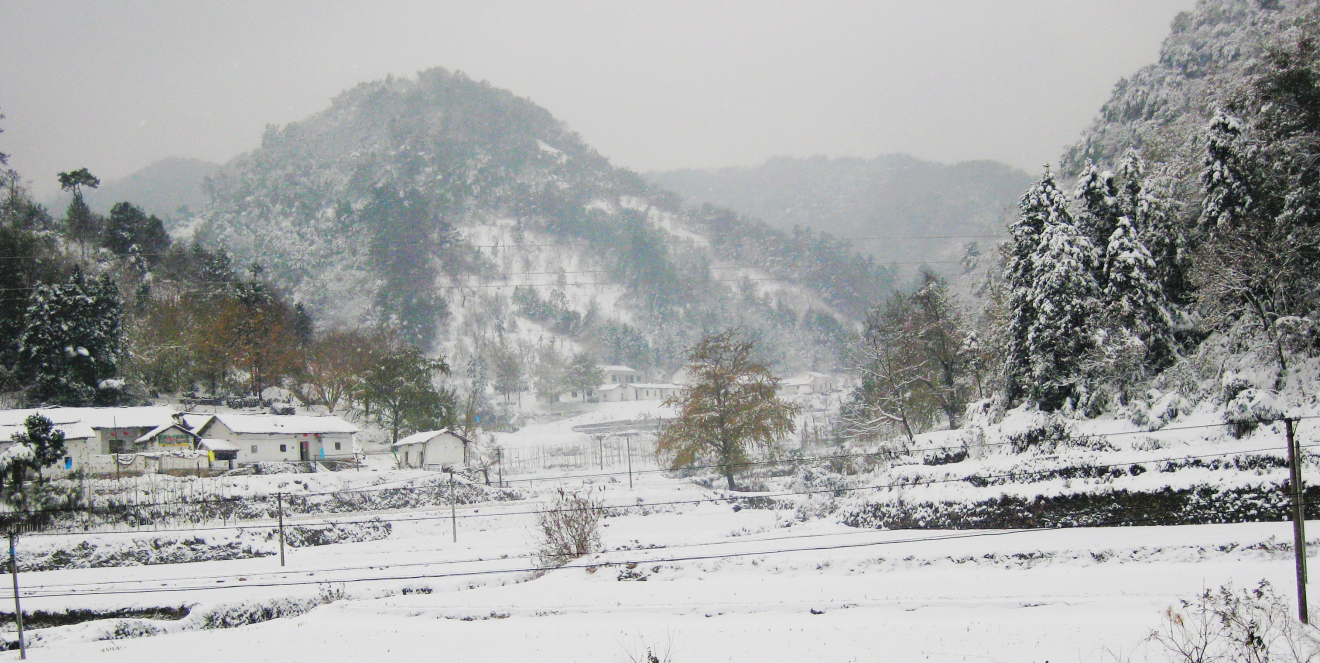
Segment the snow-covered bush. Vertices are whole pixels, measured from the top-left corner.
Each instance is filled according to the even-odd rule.
[[[1171,661],[1178,663],[1202,663],[1214,661],[1280,662],[1297,663],[1320,660],[1320,629],[1303,623],[1292,616],[1290,601],[1276,593],[1268,582],[1262,581],[1256,588],[1237,591],[1230,585],[1224,585],[1217,590],[1207,589],[1191,600],[1181,600],[1177,606],[1166,609],[1161,625],[1150,633],[1149,639],[1160,646]]]
[[[568,492],[560,488],[555,499],[545,505],[538,513],[534,531],[537,543],[535,554],[538,566],[546,569],[560,567],[573,559],[601,550],[600,521],[604,515],[602,504],[589,490],[584,492]]]

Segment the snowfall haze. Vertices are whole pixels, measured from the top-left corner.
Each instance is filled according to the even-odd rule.
[[[873,156],[899,152],[944,163],[991,158],[1033,172],[1076,138],[1120,77],[1153,60],[1171,19],[1193,0],[939,2],[682,2],[432,3],[396,0],[368,5],[343,2],[236,2],[219,5],[124,2],[6,3],[0,10],[0,112],[7,114],[3,146],[43,199],[55,194],[55,172],[86,166],[108,182],[172,155],[221,163],[257,145],[265,125],[297,121],[324,107],[330,97],[359,82],[441,66],[513,91],[544,106],[619,166],[641,171],[750,165],[777,155]]]

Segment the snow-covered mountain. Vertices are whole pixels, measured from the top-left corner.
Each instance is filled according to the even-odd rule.
[[[362,84],[335,97],[329,108],[305,120],[267,131],[259,148],[234,160],[208,181],[212,201],[197,223],[197,235],[231,248],[242,262],[255,261],[309,307],[321,324],[348,326],[393,319],[419,342],[458,358],[480,359],[486,348],[551,341],[594,352],[603,361],[635,364],[661,375],[677,366],[682,352],[705,330],[738,324],[760,340],[765,357],[785,369],[835,367],[849,327],[891,286],[891,272],[825,234],[781,231],[720,209],[685,210],[677,196],[611,164],[543,108],[504,90],[438,68],[409,79],[394,78]]]

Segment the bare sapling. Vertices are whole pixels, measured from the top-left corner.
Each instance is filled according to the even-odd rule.
[[[548,569],[559,567],[574,559],[599,551],[601,546],[600,521],[604,514],[603,506],[590,490],[579,492],[570,492],[560,488],[555,499],[548,503],[537,515],[535,530],[537,541],[536,557],[539,567]]]

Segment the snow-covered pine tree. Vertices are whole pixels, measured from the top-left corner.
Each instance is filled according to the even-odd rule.
[[[1135,229],[1144,242],[1155,264],[1154,278],[1169,305],[1169,313],[1175,319],[1179,316],[1178,311],[1192,302],[1193,294],[1188,275],[1190,266],[1187,235],[1184,225],[1181,204],[1173,193],[1173,178],[1154,176],[1148,176],[1141,184],[1136,203],[1134,222]]]
[[[1144,160],[1135,149],[1129,148],[1124,154],[1118,166],[1116,190],[1118,213],[1131,219],[1136,219],[1137,210],[1146,178],[1147,169]]]
[[[1201,179],[1204,189],[1203,205],[1198,227],[1211,234],[1232,229],[1246,218],[1253,204],[1248,175],[1249,171],[1244,159],[1242,140],[1242,126],[1241,121],[1220,111],[1211,121],[1206,132],[1207,148]]]
[[[1006,318],[1004,377],[1007,399],[1013,403],[1029,395],[1031,382],[1032,351],[1028,337],[1037,315],[1032,296],[1035,273],[1035,257],[1039,250],[1043,232],[1047,224],[1058,218],[1069,218],[1065,196],[1059,188],[1052,172],[1047,165],[1039,181],[1028,189],[1019,202],[1019,216],[1009,225],[1010,239],[1003,249],[1005,254]]]
[[[1094,345],[1095,324],[1100,288],[1089,265],[1097,261],[1095,248],[1063,205],[1060,197],[1058,206],[1051,209],[1041,233],[1040,242],[1032,260],[1032,281],[1028,296],[1034,318],[1027,332],[1026,348],[1030,364],[1027,394],[1045,410],[1055,410],[1078,398],[1084,392],[1083,371],[1086,355]]]
[[[1116,228],[1109,241],[1105,256],[1106,284],[1104,290],[1104,307],[1111,330],[1124,332],[1140,340],[1146,349],[1145,358],[1148,366],[1155,369],[1164,367],[1173,354],[1172,333],[1172,320],[1168,310],[1168,303],[1157,277],[1157,265],[1136,227],[1127,217],[1120,217]]]
[[[117,286],[107,275],[90,281],[76,268],[65,283],[39,286],[32,296],[25,318],[25,328],[19,343],[19,375],[30,385],[28,396],[34,402],[73,406],[115,404],[122,392],[111,380],[117,376],[122,343],[122,308]]]
[[[1073,195],[1077,202],[1076,225],[1092,246],[1099,249],[1104,247],[1112,233],[1122,212],[1113,174],[1108,171],[1100,171],[1089,159],[1079,176]],[[1103,283],[1103,271],[1102,256],[1097,253],[1087,265],[1098,282]]]

